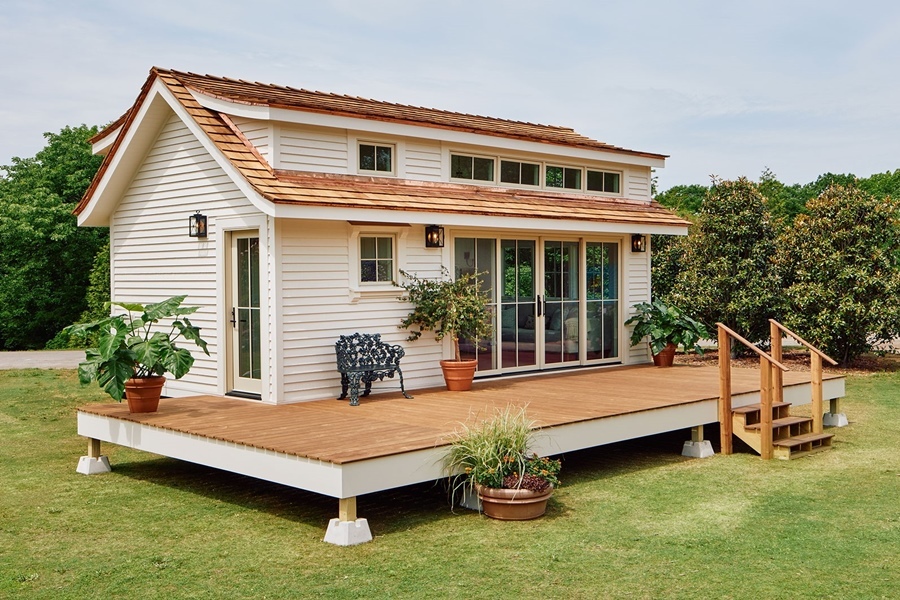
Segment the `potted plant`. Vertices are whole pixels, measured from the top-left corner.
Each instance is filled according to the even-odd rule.
[[[634,306],[636,314],[626,321],[625,326],[634,325],[631,337],[631,346],[639,344],[644,338],[648,338],[655,366],[672,367],[675,351],[679,345],[687,351],[692,349],[703,355],[703,350],[698,341],[709,338],[709,334],[705,326],[687,315],[675,306],[668,305],[658,299],[650,303],[640,303]]]
[[[200,337],[200,328],[193,325],[186,316],[195,312],[200,307],[181,307],[185,294],[152,304],[122,303],[115,302],[109,304],[125,309],[125,313],[111,316],[94,322],[73,325],[65,329],[70,335],[81,334],[96,335],[97,347],[86,349],[86,359],[78,365],[79,380],[84,384],[96,381],[111,397],[120,402],[126,397],[131,412],[153,412],[157,410],[166,372],[179,379],[189,371],[194,361],[191,351],[176,346],[175,342],[180,338],[192,341],[208,355],[207,343]],[[154,327],[160,319],[174,319],[165,326],[169,331],[156,331]]]
[[[548,500],[559,483],[560,461],[531,453],[529,449],[535,432],[534,422],[528,419],[524,409],[508,406],[504,409],[498,409],[492,418],[470,425],[463,424],[453,435],[445,462],[451,483],[451,495],[456,496],[461,490],[473,497],[476,493],[483,511],[489,517],[504,520],[526,520],[536,518],[544,514]]]
[[[445,267],[441,279],[419,278],[401,270],[406,282],[400,286],[406,290],[409,302],[415,307],[400,323],[400,329],[411,329],[408,341],[414,341],[420,337],[423,331],[434,330],[435,338],[439,342],[448,335],[453,343],[454,359],[440,362],[448,390],[457,391],[470,390],[477,365],[477,360],[463,360],[460,355],[459,338],[472,340],[477,344],[492,335],[493,327],[492,316],[487,307],[489,298],[480,291],[480,282],[477,274],[464,274],[451,281]]]

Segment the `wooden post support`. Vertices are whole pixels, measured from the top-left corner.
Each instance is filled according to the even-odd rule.
[[[101,455],[101,440],[92,438],[88,438],[88,457],[94,459],[98,459]]]
[[[840,398],[831,398],[830,401],[830,411],[832,415],[836,415],[841,414]]]
[[[339,499],[339,521],[357,521],[357,506],[356,497],[351,497],[349,498],[343,498]]]
[[[766,358],[761,356],[760,359],[760,397],[761,403],[760,415],[761,455],[762,459],[772,459],[774,454],[773,439],[772,406],[772,371],[773,367]]]
[[[718,354],[720,389],[719,414],[721,454],[726,455],[732,454],[732,432],[733,424],[732,420],[731,375],[731,340],[729,334],[720,326],[718,330]]]
[[[823,433],[823,363],[822,358],[817,352],[811,352],[811,375],[812,403],[813,433]]]
[[[770,320],[771,351],[771,355],[777,362],[782,362],[783,356],[783,335],[781,330],[775,322]],[[773,377],[773,387],[774,389],[773,402],[783,402],[784,395],[783,376],[783,372],[779,369],[773,367],[772,371]]]
[[[691,441],[695,443],[703,442],[704,438],[704,425],[699,425],[692,428],[691,433]]]

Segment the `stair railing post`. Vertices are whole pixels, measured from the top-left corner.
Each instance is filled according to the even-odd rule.
[[[767,460],[773,458],[774,453],[773,440],[772,389],[772,369],[773,367],[765,357],[760,356],[760,401],[761,407],[760,414],[761,458]]]
[[[774,320],[770,320],[771,355],[777,362],[782,362],[783,356],[783,335],[781,330],[778,325]],[[772,368],[774,395],[772,401],[780,403],[784,401],[784,395],[783,372],[773,365]]]
[[[817,352],[810,352],[811,362],[812,415],[813,421],[813,433],[823,433],[823,363],[822,358]]]
[[[718,353],[720,392],[719,411],[721,453],[725,455],[732,455],[732,431],[733,427],[732,416],[731,375],[731,342],[730,335],[722,326],[718,324]]]

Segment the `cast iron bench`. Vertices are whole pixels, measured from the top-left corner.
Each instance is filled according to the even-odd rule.
[[[365,383],[364,397],[370,395],[372,382],[387,377],[393,378],[395,373],[399,375],[400,387],[403,396],[408,399],[413,398],[404,390],[403,377],[399,362],[406,352],[398,345],[390,345],[381,341],[380,334],[367,334],[355,333],[347,336],[342,335],[335,344],[338,371],[341,373],[341,381],[342,391],[339,400],[346,399],[349,387],[351,406],[359,406],[359,387],[361,382]]]

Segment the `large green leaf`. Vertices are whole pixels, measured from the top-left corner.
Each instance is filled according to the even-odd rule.
[[[123,319],[120,317],[111,319],[105,335],[101,335],[99,339],[98,348],[100,356],[103,360],[109,360],[113,357],[115,353],[124,348],[124,342],[128,333],[128,329]]]
[[[179,295],[167,299],[160,302],[147,305],[144,308],[144,315],[141,317],[146,321],[156,321],[163,318],[174,316],[180,305],[186,297],[186,295]]]
[[[194,362],[192,354],[187,349],[178,349],[167,354],[165,364],[166,370],[174,375],[177,380],[183,377],[190,369]]]

